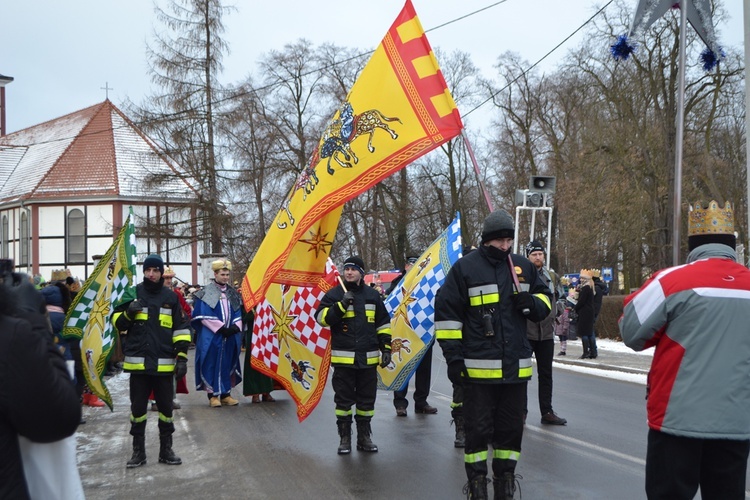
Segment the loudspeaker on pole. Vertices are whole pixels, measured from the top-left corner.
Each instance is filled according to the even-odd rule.
[[[550,194],[554,193],[556,188],[556,177],[552,176],[532,176],[530,180],[530,185],[529,189],[536,192]]]

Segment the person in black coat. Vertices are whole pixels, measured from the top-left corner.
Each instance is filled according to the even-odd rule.
[[[18,436],[23,436],[34,442],[49,443],[71,436],[76,430],[81,418],[81,406],[63,356],[54,344],[44,301],[41,295],[24,275],[14,274],[0,284],[0,450],[4,450],[0,469],[0,498],[25,499],[29,497],[19,446]]]
[[[600,271],[596,269],[593,270],[594,298],[594,321],[595,325],[600,313],[604,296],[608,295],[609,291],[606,283],[603,282],[600,278]],[[596,332],[595,329],[591,338],[590,353],[590,358],[595,360],[598,356],[598,351],[596,341]]]
[[[580,271],[579,292],[578,300],[575,306],[575,310],[578,316],[577,327],[577,335],[581,338],[583,346],[583,352],[580,358],[590,358],[592,355],[591,349],[594,332],[595,312],[594,304],[596,291],[593,282],[593,271],[586,269]]]
[[[357,450],[377,453],[378,447],[371,440],[371,420],[374,415],[377,392],[377,365],[384,367],[391,362],[391,332],[390,317],[378,292],[364,283],[364,261],[358,256],[353,256],[344,261],[343,284],[329,290],[322,298],[315,314],[316,320],[321,326],[331,328],[331,365],[335,368],[331,382],[334,393],[335,412],[340,439],[338,454],[345,455],[351,453],[351,424],[353,415],[357,425]]]

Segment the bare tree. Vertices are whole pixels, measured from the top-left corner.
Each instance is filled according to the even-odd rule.
[[[620,1],[615,9],[598,18],[579,47],[551,74],[541,77],[524,70],[529,64],[507,54],[499,60],[500,83],[490,87],[499,116],[490,145],[500,164],[506,166],[507,191],[524,185],[530,175],[556,175],[554,235],[557,241],[551,260],[564,270],[574,271],[583,267],[610,266],[620,271],[623,281],[617,284],[626,289],[637,287],[651,271],[671,265],[671,232],[675,136],[677,61],[677,20],[669,13],[649,30],[635,57],[626,62],[616,62],[607,51],[616,35],[626,30],[631,8]],[[685,194],[690,197],[733,193],[743,199],[724,172],[742,177],[738,132],[743,128],[737,117],[741,100],[738,87],[740,63],[732,54],[710,75],[698,68],[697,53],[703,45],[689,32],[684,152]]]
[[[222,58],[229,48],[221,36],[224,31],[222,17],[232,9],[222,6],[221,0],[169,0],[166,10],[155,5],[157,18],[163,28],[154,31],[154,42],[147,47],[151,78],[160,93],[149,98],[136,110],[147,133],[158,140],[166,150],[198,183],[202,196],[197,207],[203,216],[201,226],[209,235],[209,248],[211,253],[222,253],[222,228],[227,222],[226,213],[221,204],[217,162],[214,107],[221,88],[218,81],[222,66]]]

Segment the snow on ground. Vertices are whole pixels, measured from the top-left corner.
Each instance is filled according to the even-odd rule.
[[[644,351],[637,352],[626,346],[623,342],[610,339],[603,339],[597,338],[596,342],[598,350],[619,353],[629,354],[637,356],[644,356],[649,358],[653,358],[653,349],[651,348]]]
[[[646,384],[647,374],[638,374],[614,370],[593,368],[587,366],[575,365],[558,365],[554,368],[602,377],[607,378],[641,384],[645,386]]]
[[[622,342],[609,339],[597,339],[597,348],[600,354],[601,359],[606,359],[608,354],[612,355],[616,359],[612,364],[615,366],[631,366],[626,360],[631,359],[639,366],[634,366],[642,369],[650,365],[654,350],[651,348],[644,351],[637,352],[632,350]],[[602,369],[586,365],[565,364],[557,363],[555,368],[607,378],[646,385],[647,374],[625,372],[614,369]]]

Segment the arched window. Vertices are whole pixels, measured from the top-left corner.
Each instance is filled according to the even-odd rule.
[[[19,232],[20,236],[20,260],[19,264],[22,266],[27,266],[30,264],[29,257],[29,249],[30,245],[29,236],[29,227],[28,212],[25,210],[21,210],[21,215]]]
[[[85,242],[86,238],[85,229],[85,214],[79,209],[73,209],[68,213],[67,220],[67,226],[66,237],[67,241],[66,250],[66,264],[86,263],[86,249]]]
[[[2,226],[0,236],[0,257],[5,259],[9,258],[9,224],[7,215],[4,215],[2,219]]]

